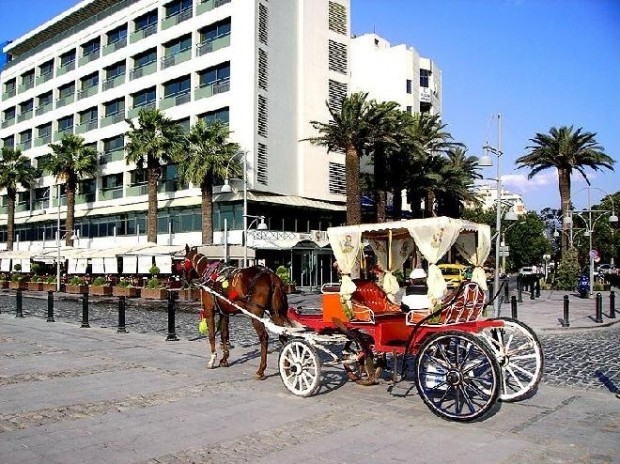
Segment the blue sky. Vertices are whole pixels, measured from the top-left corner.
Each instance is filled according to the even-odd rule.
[[[483,143],[497,144],[497,124],[494,115],[502,114],[502,177],[507,189],[522,194],[528,209],[539,210],[547,206],[560,207],[556,172],[547,170],[528,182],[526,170],[515,168],[514,160],[523,153],[537,132],[548,133],[552,126],[572,125],[597,134],[597,140],[618,163],[615,171],[591,173],[593,204],[604,195],[599,189],[612,193],[620,190],[620,25],[620,2],[615,0],[352,0],[351,29],[356,35],[374,31],[395,45],[403,43],[413,47],[423,56],[433,59],[443,71],[443,118],[454,138],[468,146],[470,155],[480,155]],[[0,41],[18,37],[79,2],[73,0],[0,0]],[[572,197],[577,208],[588,207],[584,181],[577,177],[573,179]],[[483,170],[484,177],[495,177],[497,171],[495,167]]]

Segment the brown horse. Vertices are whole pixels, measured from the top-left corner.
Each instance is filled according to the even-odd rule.
[[[194,270],[203,285],[260,318],[268,312],[274,324],[281,326],[293,326],[287,315],[288,303],[282,280],[272,271],[264,266],[254,266],[240,269],[225,265],[219,261],[211,262],[194,247],[186,246],[185,267],[186,274]],[[228,367],[229,347],[229,315],[241,313],[238,309],[225,300],[206,290],[201,288],[201,300],[202,310],[208,326],[208,335],[211,351],[211,357],[207,367],[213,368],[217,357],[215,338],[215,313],[219,311],[221,320],[221,343],[223,354],[219,366]],[[263,379],[267,361],[267,350],[269,335],[263,323],[252,317],[252,324],[257,333],[261,348],[261,359],[256,375],[256,379]]]

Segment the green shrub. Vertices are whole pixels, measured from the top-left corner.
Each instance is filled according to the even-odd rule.
[[[117,282],[117,286],[122,288],[126,288],[131,286],[131,282],[129,280],[125,279],[120,279],[118,283]]]
[[[104,277],[100,276],[99,276],[95,278],[92,284],[94,286],[102,286],[107,285],[107,281]]]
[[[38,283],[42,281],[42,279],[41,277],[37,275],[33,275],[30,280],[30,281],[34,283]]]
[[[31,271],[33,274],[40,275],[43,270],[43,266],[41,264],[34,262],[31,266]]]
[[[73,276],[69,281],[69,285],[77,286],[80,285],[85,285],[86,283],[86,281],[82,278],[78,276]]]
[[[155,265],[154,265],[149,269],[149,273],[153,276],[154,276],[160,273],[160,268]]]
[[[162,288],[163,286],[159,279],[155,277],[151,277],[153,278],[148,279],[146,283],[146,287],[148,288],[155,289]]]
[[[24,279],[23,275],[17,273],[13,273],[11,276],[11,281],[14,282],[22,282]]]
[[[56,282],[56,277],[54,276],[48,276],[46,280],[46,283],[49,284],[55,284]]]
[[[289,270],[287,266],[281,265],[276,269],[276,275],[281,279],[284,284],[289,284],[290,282],[289,274]]]
[[[577,283],[577,279],[580,269],[578,261],[578,255],[577,250],[573,248],[568,248],[564,254],[558,268],[556,276],[557,290],[574,290]]]
[[[22,269],[22,268],[21,264],[16,264],[14,265],[14,269],[16,272],[20,272]]]

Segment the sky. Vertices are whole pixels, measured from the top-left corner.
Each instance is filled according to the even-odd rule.
[[[486,143],[502,150],[501,171],[504,188],[522,195],[527,209],[537,211],[546,207],[559,208],[557,173],[553,170],[544,171],[528,181],[528,169],[516,169],[515,160],[526,152],[532,138],[538,133],[548,134],[551,127],[572,126],[597,134],[596,139],[608,155],[617,160],[616,171],[587,171],[592,184],[591,201],[594,205],[607,193],[620,192],[620,0],[351,0],[351,33],[358,35],[375,32],[393,45],[404,44],[414,47],[421,56],[432,59],[442,71],[443,97],[442,119],[455,140],[467,146],[469,155],[482,156],[482,146]],[[73,0],[0,0],[0,41],[21,36],[79,2]],[[578,175],[573,177],[572,198],[576,209],[588,208],[588,194],[585,181]],[[497,169],[495,165],[482,171],[485,178],[497,178]],[[498,129],[497,114],[501,115],[501,133]]]

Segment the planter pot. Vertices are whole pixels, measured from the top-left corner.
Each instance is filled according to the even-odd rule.
[[[9,288],[9,281],[0,281],[0,289],[5,289]]]
[[[47,292],[50,291],[54,291],[54,293],[57,289],[57,287],[56,283],[43,283],[42,286],[43,286],[42,290]]]
[[[43,283],[41,282],[29,282],[27,285],[27,289],[30,291],[42,291],[43,289]]]
[[[15,289],[15,290],[19,289],[23,290],[27,289],[27,283],[25,282],[16,282],[13,281],[9,282],[9,288],[11,289]]]
[[[123,296],[131,298],[136,298],[140,296],[140,288],[136,287],[125,287],[114,286],[112,289],[112,295],[117,297]]]
[[[200,289],[198,288],[190,288],[186,289],[180,289],[178,292],[178,296],[179,300],[192,301],[196,301],[200,300]]]
[[[167,299],[167,289],[163,288],[151,288],[145,287],[141,289],[141,297],[145,299]]]
[[[66,293],[75,294],[80,294],[89,293],[89,289],[88,285],[76,285],[66,284],[66,285],[65,289]]]
[[[104,285],[100,286],[90,286],[89,289],[89,294],[92,296],[112,296],[112,287],[108,285]]]

